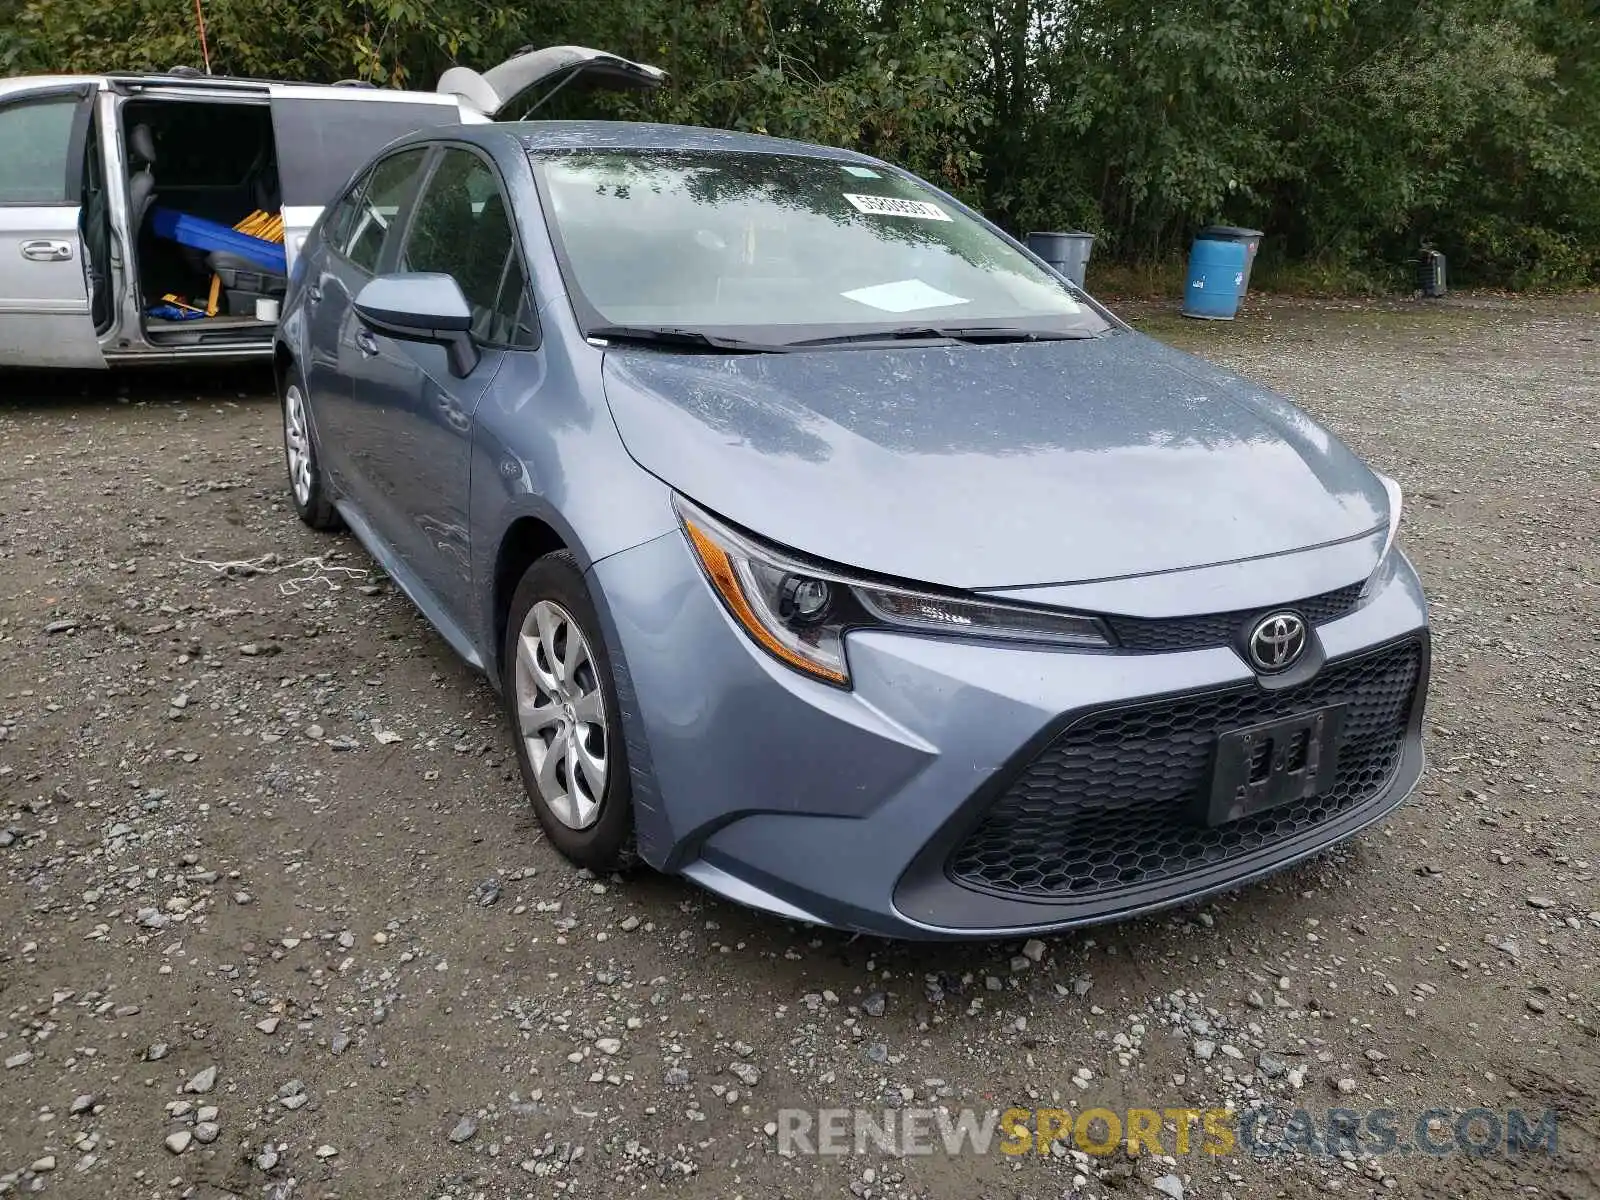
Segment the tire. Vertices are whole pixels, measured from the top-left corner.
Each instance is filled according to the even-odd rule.
[[[611,665],[594,604],[573,555],[563,550],[535,561],[518,584],[508,611],[502,661],[505,665],[502,693],[524,786],[538,822],[553,845],[572,861],[597,872],[621,871],[636,864],[631,779]],[[574,629],[582,640],[573,645]]]
[[[291,500],[297,514],[305,524],[318,531],[333,531],[342,527],[342,523],[332,503],[326,479],[322,471],[310,420],[305,388],[298,369],[291,364],[284,370],[280,383],[280,403],[283,417],[285,461]]]

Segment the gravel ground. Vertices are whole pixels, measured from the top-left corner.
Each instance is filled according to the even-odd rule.
[[[1246,891],[1163,916],[1022,945],[904,946],[803,928],[729,906],[676,879],[592,879],[543,844],[520,790],[494,699],[347,538],[311,534],[284,504],[276,409],[259,378],[8,381],[0,437],[0,1192],[106,1197],[907,1196],[947,1197],[1592,1196],[1600,1193],[1600,888],[1600,515],[1600,310],[1592,301],[1480,302],[1431,307],[1256,306],[1247,320],[1219,329],[1148,313],[1145,327],[1285,390],[1405,483],[1410,498],[1404,540],[1429,585],[1436,634],[1428,773],[1411,805],[1346,848]],[[1393,1107],[1406,1122],[1428,1107],[1556,1110],[1559,1148],[1520,1156],[1089,1157],[1059,1144],[1046,1154],[784,1156],[772,1131],[781,1108],[1247,1107]]]

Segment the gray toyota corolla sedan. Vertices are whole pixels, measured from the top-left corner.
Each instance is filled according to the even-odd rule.
[[[297,263],[276,349],[292,500],[308,524],[349,527],[456,651],[485,673],[503,697],[526,789],[548,838],[573,860],[604,871],[641,859],[733,899],[794,918],[909,938],[1013,934],[1126,916],[1245,882],[1344,840],[1400,804],[1419,778],[1430,635],[1418,577],[1395,544],[1401,490],[1284,399],[1133,332],[953,197],[883,162],[850,152],[724,132],[634,124],[547,123],[440,129],[391,144],[326,212]]]

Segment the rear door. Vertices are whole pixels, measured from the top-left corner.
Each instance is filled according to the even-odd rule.
[[[619,91],[650,90],[659,87],[669,78],[664,70],[601,51],[566,45],[524,50],[482,74],[465,67],[452,67],[442,75],[436,90],[460,97],[474,110],[495,120],[521,120],[537,114],[559,92],[580,89]]]
[[[0,366],[65,367],[103,367],[105,363],[95,334],[81,232],[85,161],[96,87],[83,83],[0,93]]]

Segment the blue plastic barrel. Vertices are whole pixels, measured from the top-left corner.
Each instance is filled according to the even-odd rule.
[[[1192,245],[1182,313],[1186,316],[1217,320],[1231,320],[1237,313],[1243,294],[1249,248],[1244,242],[1198,240]]]
[[[1248,253],[1244,273],[1244,283],[1241,299],[1248,294],[1252,267],[1264,234],[1260,230],[1224,225],[1210,225],[1202,228],[1196,232],[1197,238],[1210,241],[1233,241],[1246,243]]]

